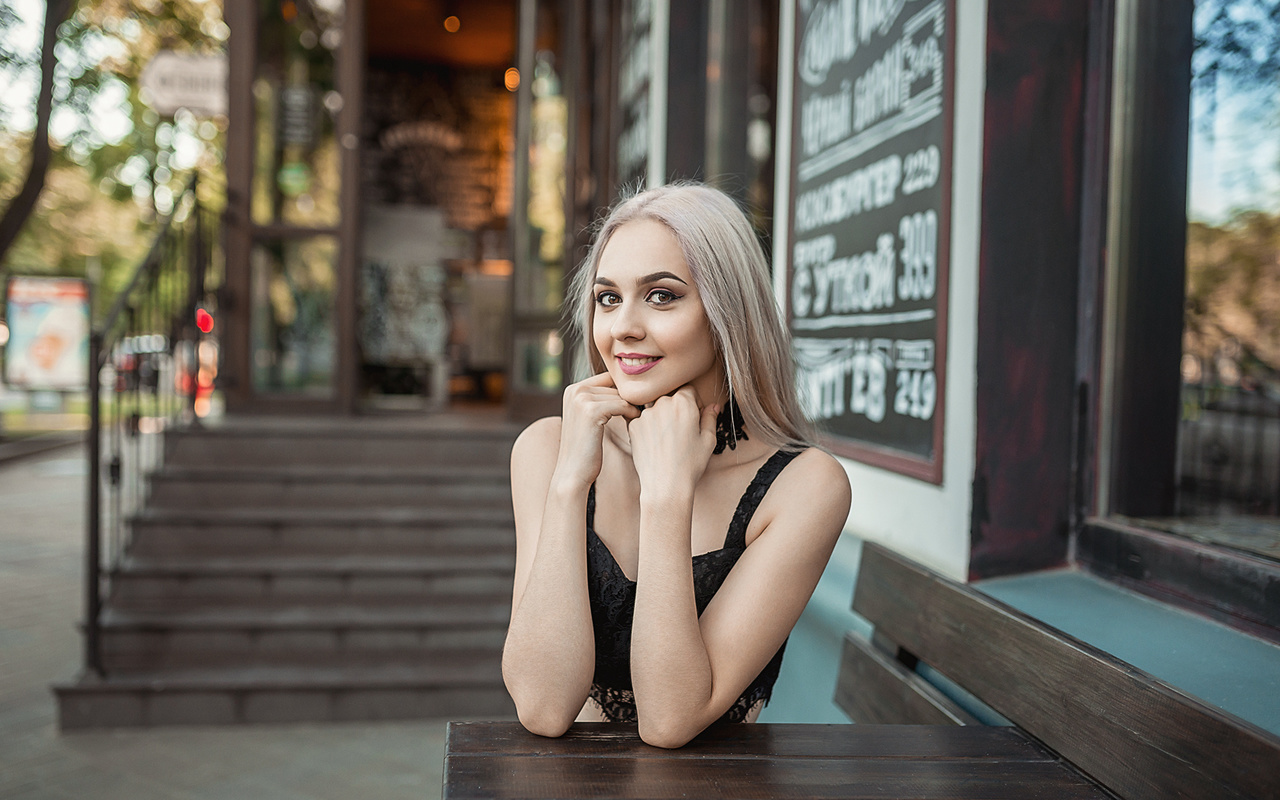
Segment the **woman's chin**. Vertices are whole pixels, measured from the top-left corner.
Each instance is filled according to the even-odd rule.
[[[630,391],[620,391],[619,394],[623,400],[635,406],[643,407],[653,403],[662,394],[657,394],[651,391],[642,391],[637,389]]]
[[[673,389],[664,391],[662,387],[628,378],[624,376],[616,376],[615,381],[620,397],[625,401],[636,406],[646,406],[652,403],[665,394],[669,394]]]

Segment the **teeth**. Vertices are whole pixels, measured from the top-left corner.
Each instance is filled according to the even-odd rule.
[[[624,365],[633,366],[637,366],[653,362],[657,360],[657,357],[629,358],[623,357],[619,359]]]

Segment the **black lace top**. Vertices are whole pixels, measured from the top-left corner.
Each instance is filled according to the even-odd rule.
[[[588,584],[595,643],[595,670],[590,696],[608,721],[635,722],[637,717],[630,672],[630,644],[637,583],[627,578],[609,550],[594,531],[595,492],[593,484],[587,497],[587,554]],[[700,616],[746,548],[745,537],[750,520],[775,478],[798,453],[778,451],[763,464],[738,503],[722,549],[694,556],[692,566],[697,611]],[[723,721],[743,722],[754,706],[769,699],[779,672],[785,646],[785,640],[771,660],[723,717]]]

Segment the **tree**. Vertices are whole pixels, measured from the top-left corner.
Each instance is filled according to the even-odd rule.
[[[7,268],[79,276],[99,265],[101,278],[95,303],[100,309],[110,305],[115,290],[125,284],[154,233],[155,214],[168,212],[172,199],[197,169],[201,174],[201,200],[210,208],[222,205],[221,152],[226,119],[199,119],[187,112],[163,118],[147,105],[138,84],[144,68],[159,51],[220,52],[228,35],[217,0],[60,0],[71,5],[61,24],[53,27],[55,46],[44,46],[39,56],[57,55],[56,62],[39,69],[44,81],[52,80],[52,114],[39,128],[50,135],[44,186],[15,238],[0,256],[0,272]],[[33,160],[35,136],[29,121],[16,121],[0,102],[0,210],[8,198],[17,198],[26,183],[16,170],[16,152]],[[3,51],[5,36],[0,36],[0,69],[37,71],[36,55]],[[0,31],[13,30],[18,21],[11,0],[0,0]]]
[[[36,120],[31,147],[30,163],[22,187],[0,218],[0,264],[30,216],[44,187],[52,155],[49,132],[53,101],[54,75],[57,62],[55,50],[58,28],[67,17],[72,6],[72,0],[47,0],[40,58],[41,81],[36,104]]]

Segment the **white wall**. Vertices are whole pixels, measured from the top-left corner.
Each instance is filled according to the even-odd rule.
[[[943,482],[940,487],[842,458],[851,481],[854,496],[845,534],[881,543],[955,579],[966,580],[970,553],[971,482],[974,474],[977,306],[985,56],[986,0],[957,0],[957,11],[951,225]],[[779,89],[777,200],[774,242],[786,242],[789,174],[792,44],[795,0],[784,0],[782,7]],[[786,274],[775,269],[775,289],[780,299],[786,297]],[[846,572],[849,565],[839,564],[834,556],[830,569]]]

